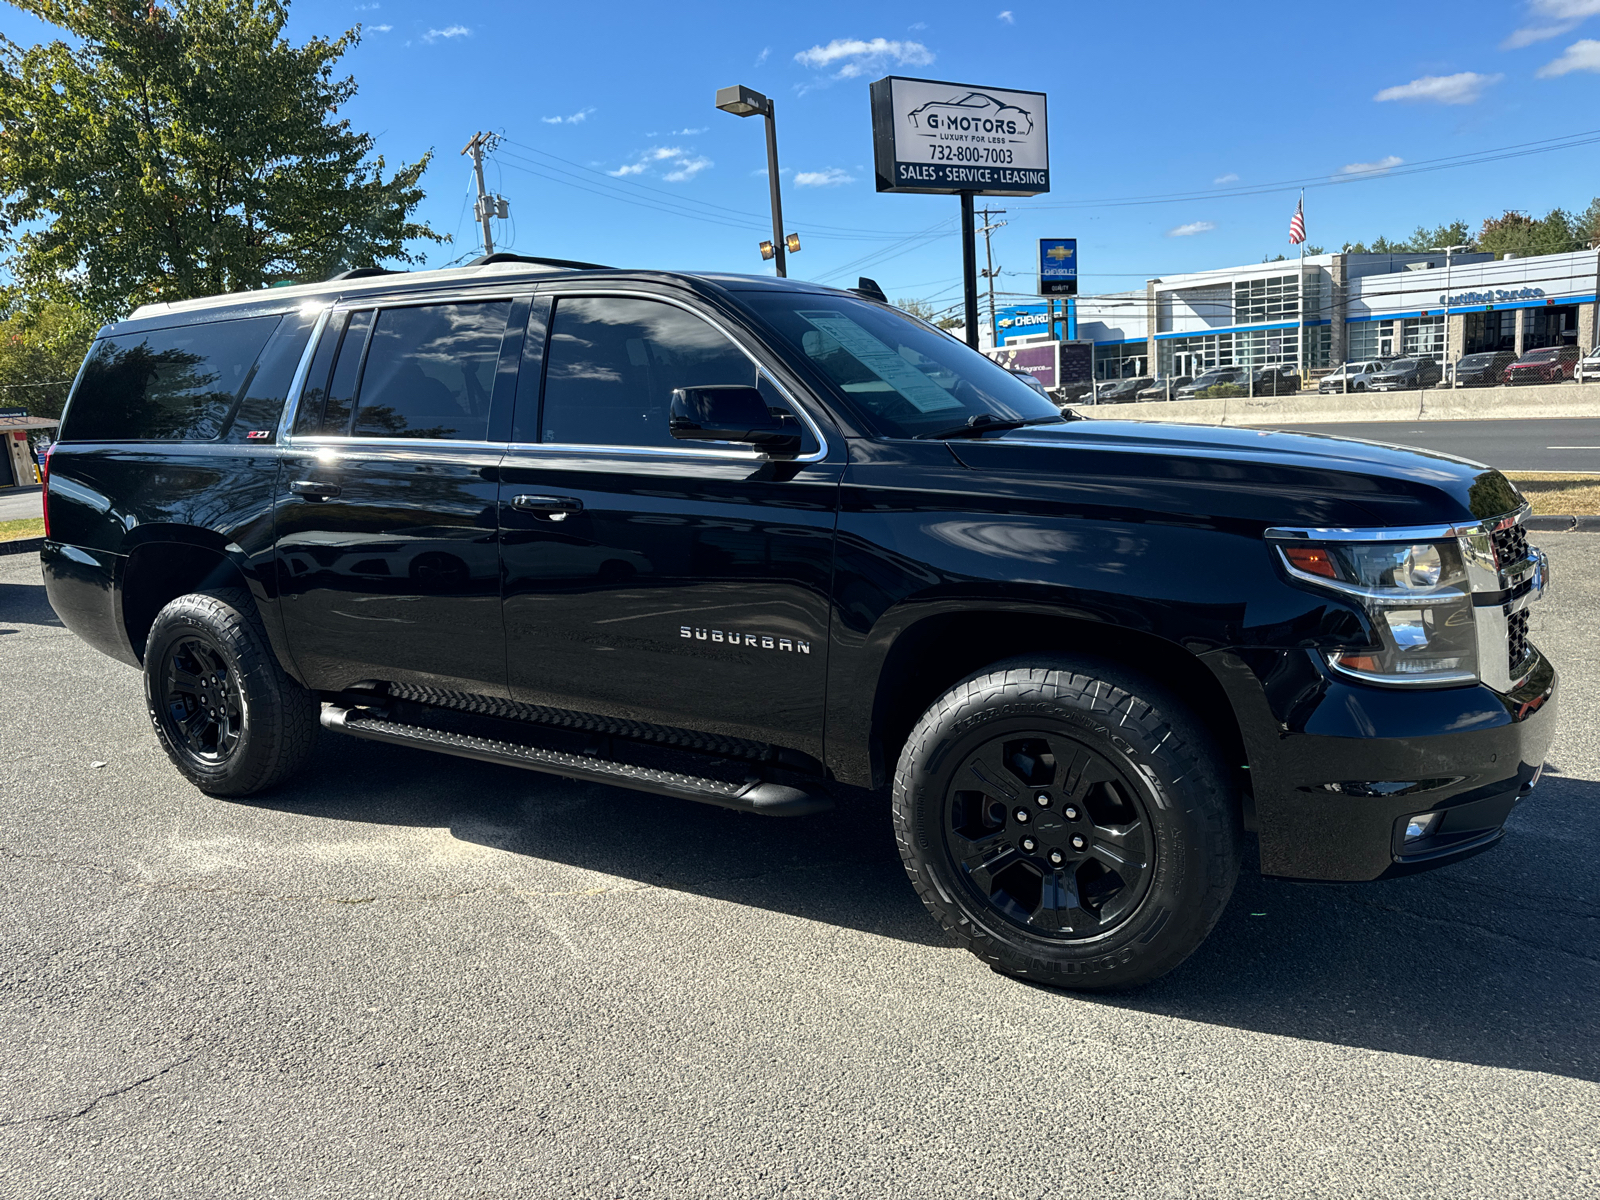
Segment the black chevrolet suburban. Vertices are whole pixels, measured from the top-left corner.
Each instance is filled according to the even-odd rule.
[[[206,794],[241,797],[278,784],[306,763],[319,729],[772,815],[808,815],[887,794],[907,873],[936,920],[995,969],[1066,987],[1104,988],[1146,981],[1178,965],[1208,934],[1231,894],[1247,834],[1267,875],[1308,880],[1372,881],[1454,862],[1490,847],[1538,779],[1555,720],[1557,674],[1527,637],[1529,609],[1548,583],[1545,556],[1525,541],[1523,498],[1496,470],[1438,455],[1320,436],[1072,418],[1007,371],[863,287],[846,291],[773,278],[620,270],[498,256],[463,268],[403,274],[364,270],[318,284],[151,306],[101,331],[78,375],[48,467],[44,574],[53,608],[79,637],[142,672],[153,731],[177,768]]]

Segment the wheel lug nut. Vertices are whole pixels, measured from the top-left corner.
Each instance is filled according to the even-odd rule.
[[[1035,802],[1041,807],[1049,807],[1051,803],[1051,797],[1046,793],[1041,792],[1035,795]]]
[[[1036,848],[1036,840],[1030,836],[1026,836],[1021,839],[1020,844],[1022,849],[1028,853],[1032,853]]]
[[[1079,816],[1079,810],[1074,806],[1068,805],[1063,811],[1065,817],[1070,820],[1076,820]]]
[[[1026,824],[1030,820],[1030,816],[1027,810],[1023,808],[1018,808],[1014,814],[1016,820],[1020,823]]]
[[[1072,839],[1072,844],[1075,850],[1083,850],[1087,845],[1085,838],[1080,835],[1074,835]]]
[[[1062,865],[1065,857],[1059,849],[1051,851],[1048,857],[1052,865],[1058,866]]]

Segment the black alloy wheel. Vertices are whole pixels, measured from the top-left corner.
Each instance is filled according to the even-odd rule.
[[[213,796],[237,797],[258,793],[289,777],[308,760],[320,732],[318,697],[289,676],[275,657],[251,595],[241,588],[180,596],[163,607],[152,623],[142,656],[147,709],[158,740],[177,769],[202,791]]]
[[[978,900],[993,907],[1005,919],[1037,935],[1065,941],[1086,942],[1109,932],[1131,916],[1148,892],[1153,845],[1149,818],[1138,788],[1114,764],[1061,729],[1021,728],[990,737],[967,756],[956,772],[945,801],[944,844],[951,865]]]
[[[1241,823],[1238,776],[1198,717],[1163,685],[1118,663],[1081,656],[1047,655],[1007,660],[956,683],[928,708],[900,751],[891,798],[896,835],[906,872],[930,913],[960,943],[997,971],[1067,988],[1106,989],[1142,984],[1174,968],[1201,944],[1225,908],[1239,870]]]
[[[168,645],[159,669],[163,699],[158,711],[171,745],[199,766],[211,769],[222,764],[238,749],[244,724],[245,702],[240,682],[219,645],[203,634],[179,638]]]

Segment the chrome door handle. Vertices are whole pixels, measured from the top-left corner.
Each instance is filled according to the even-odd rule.
[[[289,489],[291,493],[315,500],[324,500],[338,497],[342,492],[342,488],[338,485],[308,480],[299,480],[289,483]]]
[[[519,494],[511,499],[510,504],[516,510],[554,521],[564,520],[568,515],[581,511],[583,507],[582,502],[578,498],[543,495]]]

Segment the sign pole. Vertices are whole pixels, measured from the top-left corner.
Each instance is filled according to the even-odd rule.
[[[963,190],[960,195],[963,248],[963,278],[965,309],[966,339],[969,346],[975,350],[979,348],[978,325],[978,298],[976,268],[975,226],[973,192]]]

